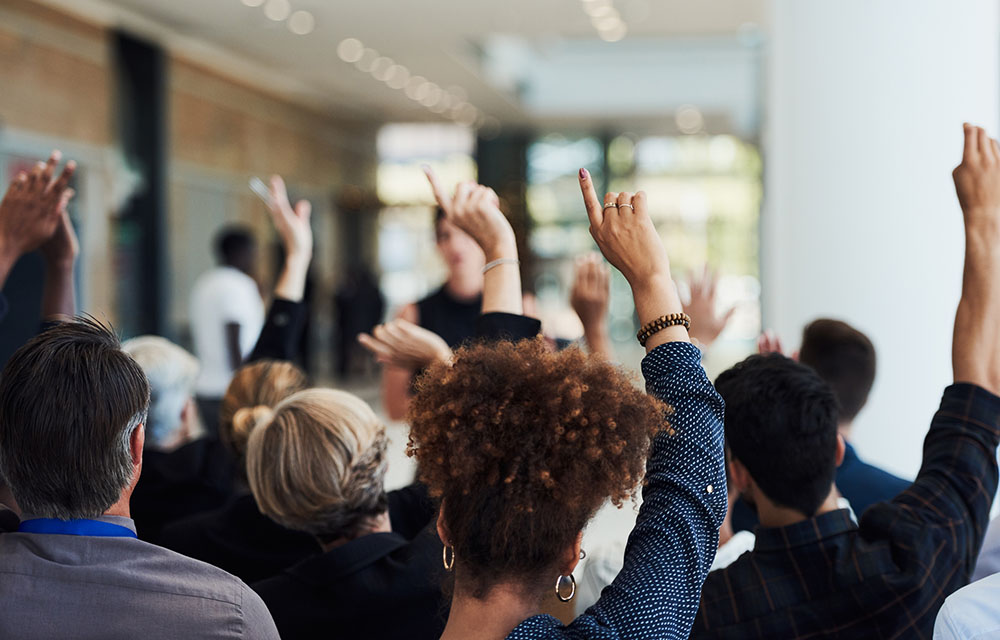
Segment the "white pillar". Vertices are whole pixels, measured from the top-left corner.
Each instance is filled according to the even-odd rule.
[[[960,292],[963,246],[962,221],[950,175],[961,156],[963,120],[981,124],[995,137],[1000,123],[1000,48],[998,2],[987,0],[772,0],[772,34],[769,55],[767,122],[765,131],[766,185],[761,244],[764,322],[796,346],[806,322],[821,316],[846,320],[867,333],[874,341],[879,357],[875,389],[856,426],[853,440],[865,459],[912,478],[918,469],[923,438],[944,386],[951,381],[950,351],[954,313]]]

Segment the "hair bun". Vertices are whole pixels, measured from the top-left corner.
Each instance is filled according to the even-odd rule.
[[[234,439],[245,444],[253,430],[272,421],[275,415],[274,410],[270,407],[263,405],[259,405],[251,408],[247,407],[237,410],[233,417],[233,431]]]

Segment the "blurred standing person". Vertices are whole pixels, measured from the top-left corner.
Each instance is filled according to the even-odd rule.
[[[247,228],[232,226],[220,230],[215,242],[218,266],[200,276],[193,286],[191,297],[191,326],[196,355],[202,364],[202,369],[195,388],[199,407],[207,432],[214,436],[218,431],[218,415],[221,400],[234,373],[253,349],[264,323],[265,310],[258,285],[254,277],[258,255],[257,243]]]
[[[424,169],[439,204],[435,222],[437,248],[448,269],[448,279],[438,290],[417,302],[404,306],[396,317],[437,333],[452,348],[475,336],[477,323],[482,306],[483,272],[486,263],[483,251],[470,236],[450,221],[451,198],[446,195],[432,170],[426,166]],[[409,403],[413,376],[411,371],[386,365],[383,371],[382,393],[385,411],[391,420],[400,420],[405,416]],[[468,183],[461,186],[471,189],[474,184]]]

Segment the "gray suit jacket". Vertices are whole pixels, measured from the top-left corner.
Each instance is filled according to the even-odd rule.
[[[279,636],[270,615],[260,598],[240,580],[217,568],[134,538],[22,533],[0,534],[0,638],[39,639],[149,640],[219,638],[277,640]],[[104,516],[105,521],[135,529],[131,519]]]

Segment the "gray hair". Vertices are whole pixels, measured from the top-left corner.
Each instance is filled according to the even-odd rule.
[[[198,359],[179,346],[161,337],[146,335],[127,340],[122,346],[122,350],[129,354],[142,368],[150,384],[151,394],[148,420],[146,424],[147,445],[153,448],[163,448],[175,435],[182,424],[181,415],[184,408],[191,398],[200,368]]]

